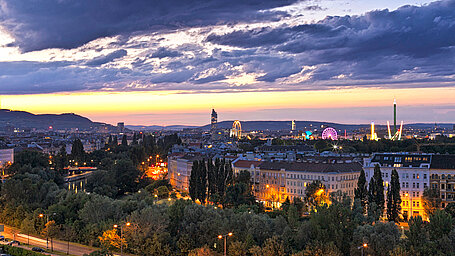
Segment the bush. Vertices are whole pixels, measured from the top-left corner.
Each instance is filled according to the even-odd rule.
[[[2,253],[5,253],[16,256],[43,256],[44,254],[39,253],[27,250],[22,248],[5,245],[0,245],[0,250],[1,248]]]

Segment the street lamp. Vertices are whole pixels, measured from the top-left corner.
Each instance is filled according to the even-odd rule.
[[[116,224],[113,226],[115,230],[116,229],[120,227],[121,237],[120,236],[121,244],[121,256],[123,256],[123,230],[124,226],[128,227],[132,224],[129,222],[127,222],[123,225],[125,226],[121,225],[120,226]]]
[[[367,248],[368,246],[367,242],[366,244],[365,242],[363,245],[358,247],[359,250],[360,248],[361,252],[361,256],[365,255],[364,254],[364,248]]]
[[[223,239],[224,237],[224,256],[228,255],[227,254],[227,237],[229,237],[233,235],[233,233],[232,232],[228,232],[230,233],[224,235],[220,235],[219,234],[218,239]]]
[[[46,217],[46,224],[49,223],[49,214],[44,214],[42,213],[38,215],[40,217],[38,218],[42,218]],[[48,242],[49,244],[49,235],[48,237],[49,230],[47,230],[46,235],[46,248],[49,249]],[[52,216],[55,216],[56,214],[57,213],[53,213]],[[52,252],[53,250],[53,245],[52,247]]]

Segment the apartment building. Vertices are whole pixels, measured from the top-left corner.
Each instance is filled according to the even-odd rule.
[[[297,197],[303,199],[305,195],[306,187],[311,183],[317,180],[321,181],[326,187],[328,193],[339,191],[349,196],[353,197],[358,177],[362,168],[361,164],[357,162],[345,162],[341,161],[333,162],[295,162],[277,161],[273,162],[267,161],[256,161],[238,160],[233,163],[233,168],[236,173],[245,170],[250,172],[255,195],[257,200],[264,203],[268,207],[278,207],[288,198],[292,200]]]
[[[432,163],[433,154],[409,153],[375,153],[373,157],[364,161],[364,167],[366,178],[368,183],[373,176],[375,166],[379,164],[384,184],[384,190],[387,191],[390,182],[392,170],[396,169],[398,173],[401,187],[402,213],[404,217],[419,216],[425,217],[425,215],[422,200],[423,193],[430,183],[430,167]]]

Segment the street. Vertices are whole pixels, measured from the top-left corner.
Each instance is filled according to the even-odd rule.
[[[5,236],[5,237],[9,239],[13,239],[18,241],[22,244],[27,244],[29,240],[29,245],[35,246],[46,249],[46,239],[42,239],[37,237],[30,236],[30,237],[25,234],[18,233],[15,229],[5,225],[4,230],[1,234]],[[87,246],[82,245],[73,243],[69,243],[69,254],[72,255],[83,256],[84,254],[88,254],[97,249],[91,248]],[[54,240],[53,241],[53,249],[58,252],[67,253],[68,251],[68,243],[64,241]],[[51,242],[49,238],[49,250],[51,247]],[[23,248],[29,249],[31,248],[24,247]]]

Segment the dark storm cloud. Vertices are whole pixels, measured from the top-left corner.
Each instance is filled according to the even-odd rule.
[[[31,5],[26,9],[24,4],[31,1],[10,1],[0,0],[1,23],[15,36],[17,44],[24,50],[29,50],[53,47],[71,48],[105,35],[120,35],[112,45],[83,46],[80,51],[94,50],[98,53],[112,47],[112,52],[92,59],[68,62],[0,62],[0,94],[19,94],[57,92],[84,90],[89,91],[177,90],[186,93],[242,91],[324,90],[343,87],[410,88],[454,86],[455,68],[455,0],[436,2],[422,7],[406,6],[394,11],[383,10],[373,11],[360,16],[328,17],[318,22],[293,26],[283,25],[277,27],[256,23],[257,29],[236,29],[235,25],[229,27],[235,31],[225,34],[211,33],[211,24],[226,24],[244,21],[270,20],[282,14],[257,11],[294,2],[290,0],[282,1],[185,1],[173,0],[169,2],[161,1],[97,1],[34,0],[43,6]],[[179,44],[166,38],[159,31],[192,26],[207,26],[196,31],[181,30],[188,36],[197,38],[194,43]],[[232,78],[246,75],[257,78],[255,82],[235,85],[226,83]],[[151,3],[160,8],[150,8]],[[201,44],[199,38],[206,38]],[[130,33],[139,37],[129,37]]]
[[[213,43],[248,48],[257,48],[297,55],[294,61],[303,65],[320,65],[312,76],[313,80],[326,80],[342,74],[349,74],[352,79],[378,79],[397,75],[407,70],[419,73],[427,72],[431,76],[453,75],[455,71],[452,67],[455,55],[453,49],[455,45],[455,0],[430,3],[426,6],[419,7],[413,6],[404,6],[395,11],[383,10],[369,12],[364,15],[358,16],[328,17],[314,24],[308,24],[291,27],[283,26],[276,28],[269,27],[250,30],[237,31],[224,35],[210,34],[206,40]]]
[[[91,66],[98,66],[111,62],[116,59],[121,58],[127,55],[127,51],[122,49],[121,50],[117,50],[109,54],[102,56],[97,57],[87,62],[86,65]]]
[[[292,27],[266,28],[247,31],[239,31],[224,35],[209,35],[207,40],[215,43],[243,47],[252,47],[274,45],[277,50],[293,53],[299,53],[316,50],[346,49],[345,54],[339,57],[346,57],[349,53],[359,57],[368,57],[379,54],[403,54],[418,57],[424,57],[444,51],[446,47],[455,46],[455,1],[436,2],[424,7],[407,6],[402,7],[395,11],[391,12],[387,10],[373,11],[360,16],[328,17],[316,24],[303,25]]]
[[[25,51],[39,50],[49,48],[72,48],[80,46],[90,41],[101,37],[119,35],[142,31],[149,31],[149,32],[197,26],[203,26],[217,24],[227,24],[240,21],[254,22],[252,21],[277,19],[286,13],[262,11],[291,4],[298,0],[233,0],[229,1],[221,0],[169,0],[165,1],[159,0],[81,0],[77,1],[47,0],[0,0],[0,25],[6,28],[14,37],[18,46]]]

